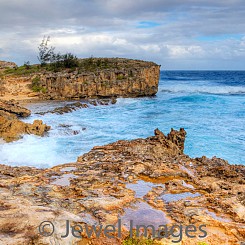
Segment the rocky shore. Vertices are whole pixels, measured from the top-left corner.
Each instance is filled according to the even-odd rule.
[[[186,134],[185,129],[173,130],[167,135],[156,129],[153,136],[144,139],[122,140],[103,146],[96,146],[90,152],[78,157],[76,162],[63,164],[47,169],[40,169],[32,167],[12,167],[0,163],[0,244],[15,245],[47,244],[110,245],[145,245],[155,244],[208,245],[245,245],[245,165],[230,165],[227,161],[214,157],[210,159],[205,157],[191,158],[183,153]],[[12,99],[20,100],[27,99],[51,100],[86,99],[86,102],[69,102],[65,106],[38,113],[42,115],[46,113],[62,114],[90,106],[116,104],[116,97],[152,96],[158,91],[159,66],[151,62],[123,59],[93,59],[80,61],[90,65],[85,69],[79,69],[51,72],[36,66],[20,69],[13,62],[0,62],[0,137],[7,142],[20,139],[24,133],[42,136],[51,128],[40,120],[35,120],[32,124],[23,122],[22,118],[30,116],[31,112]],[[111,238],[102,233],[97,238],[94,233],[90,236],[81,227],[92,229],[92,225],[103,226],[103,232],[106,225],[117,225],[117,231],[111,229],[109,234]],[[147,225],[146,238],[135,238],[135,229],[133,232],[134,236],[130,238],[131,220],[134,224],[133,229],[138,225]],[[42,235],[40,224],[45,221],[52,222],[54,229],[50,236],[46,236],[52,227],[49,222]],[[67,236],[60,237],[66,233],[67,220],[71,226]]]
[[[25,134],[32,134],[40,136],[44,136],[51,128],[49,125],[44,124],[42,120],[35,120],[32,124],[21,121],[22,119],[27,117],[31,115],[31,111],[24,107],[20,106],[20,104],[14,100],[6,101],[0,99],[0,137],[7,142],[15,141],[21,138]],[[34,114],[44,115],[48,113],[56,114],[60,115],[74,111],[83,108],[87,108],[90,106],[104,106],[117,103],[117,101],[115,98],[109,99],[90,99],[83,102],[78,101],[76,102],[70,102],[63,106],[58,107],[51,110],[40,112]],[[74,131],[74,135],[78,132]]]
[[[26,167],[12,167],[0,164],[0,207],[1,211],[0,222],[0,244],[114,244],[172,244],[178,240],[181,245],[207,244],[212,245],[221,244],[240,245],[245,243],[245,166],[230,165],[224,160],[216,158],[209,159],[205,157],[193,159],[183,153],[186,134],[185,129],[173,130],[166,136],[156,128],[154,136],[144,139],[137,139],[130,141],[121,140],[108,145],[95,147],[89,152],[77,158],[77,162],[64,164],[48,169],[41,169]],[[94,224],[117,224],[119,217],[122,221],[122,234],[120,239],[115,232],[110,232],[113,238],[102,235],[98,238],[94,236],[89,238],[84,232],[79,232],[79,226],[76,227],[76,234],[80,234],[83,238],[76,238],[70,234],[65,238],[60,237],[66,233],[66,219],[73,225],[90,226]],[[135,224],[158,225],[183,225],[180,236],[180,226],[175,226],[171,235],[162,230],[162,238],[155,238],[151,241],[152,229],[148,230],[148,238],[140,243],[132,243],[128,230],[129,220],[133,220]],[[40,235],[38,230],[39,224],[44,221],[51,221],[55,228],[53,235],[46,237]],[[192,224],[196,227],[202,226],[206,233],[205,237],[200,237],[200,230],[195,230],[192,225],[192,238],[186,236],[187,226]]]

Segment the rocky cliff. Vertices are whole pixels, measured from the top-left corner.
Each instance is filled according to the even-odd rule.
[[[158,90],[158,86],[160,71],[160,66],[152,62],[143,61],[118,58],[102,59],[104,58],[92,58],[80,60],[81,67],[70,69],[64,69],[58,72],[36,69],[35,72],[31,72],[27,75],[15,75],[14,72],[8,75],[3,76],[2,83],[5,87],[1,89],[1,95],[4,96],[10,95],[14,96],[19,95],[25,95],[28,97],[36,96],[43,99],[70,99],[91,98],[114,97],[126,97],[149,96],[155,95]],[[33,68],[29,68],[30,71],[34,70]]]
[[[108,97],[119,96],[126,97],[147,96],[154,95],[158,92],[159,70],[159,66],[153,63],[140,61],[124,60],[119,64],[117,64],[118,68],[100,70],[92,72],[88,72],[63,74],[63,73],[43,75],[40,78],[40,85],[47,89],[47,96],[57,99],[62,98],[79,98],[102,97]]]

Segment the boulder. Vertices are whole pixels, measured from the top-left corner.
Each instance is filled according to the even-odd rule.
[[[32,124],[23,122],[16,118],[10,117],[12,116],[7,117],[2,115],[0,115],[0,137],[4,139],[7,142],[9,142],[20,139],[23,134],[32,134],[40,136],[42,136],[51,128],[45,124],[43,124],[42,120],[35,120]]]

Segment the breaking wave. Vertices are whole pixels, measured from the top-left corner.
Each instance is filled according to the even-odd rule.
[[[182,85],[180,85],[175,86],[168,86],[165,88],[161,88],[161,92],[166,93],[200,93],[204,94],[227,95],[245,95],[245,87],[237,86],[200,86]]]
[[[245,133],[244,129],[245,121],[245,72],[176,72],[162,72],[157,95],[152,97],[118,99],[116,104],[104,106],[92,106],[86,109],[82,109],[61,115],[49,113],[44,115],[37,115],[36,112],[45,111],[64,105],[64,102],[45,102],[28,105],[33,114],[23,121],[30,122],[36,119],[41,119],[45,124],[50,125],[51,129],[45,137],[40,137],[26,134],[21,140],[10,143],[3,143],[0,139],[0,164],[6,164],[14,166],[22,166],[49,167],[54,165],[76,161],[77,157],[88,151],[96,145],[102,145],[124,139],[132,139],[152,136],[154,128],[158,128],[166,134],[172,128],[184,127],[188,133],[185,145],[185,153],[193,157],[198,157],[204,155],[211,157],[215,155],[237,164],[245,164]]]

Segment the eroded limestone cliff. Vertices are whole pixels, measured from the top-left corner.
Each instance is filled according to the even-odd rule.
[[[28,97],[38,97],[44,99],[69,99],[90,98],[113,97],[126,97],[149,96],[155,95],[158,90],[158,86],[160,71],[160,66],[152,62],[119,58],[93,58],[91,62],[89,59],[80,60],[81,64],[85,63],[87,65],[72,69],[64,69],[58,72],[37,69],[28,75],[14,75],[14,72],[2,77],[2,82],[1,96],[15,96],[20,95]]]

